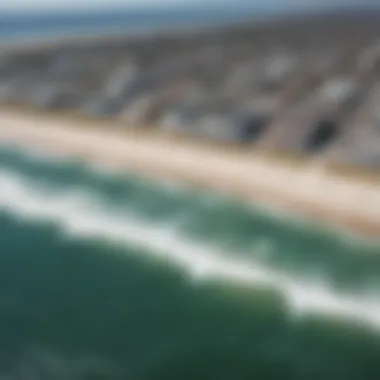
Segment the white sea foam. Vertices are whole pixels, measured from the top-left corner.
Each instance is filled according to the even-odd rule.
[[[305,280],[296,279],[265,266],[254,260],[243,260],[231,257],[228,253],[211,246],[202,245],[186,238],[174,224],[160,223],[151,223],[137,219],[127,212],[110,213],[104,200],[80,189],[69,192],[54,192],[39,188],[17,173],[1,170],[0,175],[0,208],[20,217],[35,220],[52,221],[59,225],[62,232],[77,238],[100,237],[119,244],[143,249],[145,253],[182,267],[195,281],[203,281],[214,278],[246,284],[253,287],[264,286],[278,289],[286,299],[292,317],[301,317],[307,314],[326,314],[355,320],[380,330],[380,296],[372,294],[367,296],[339,293],[330,287],[325,281]]]
[[[294,214],[280,210],[267,204],[251,203],[247,202],[246,205],[251,211],[276,220],[282,223],[291,223],[295,228],[297,226],[303,230],[307,229],[314,230],[322,228],[317,223],[299,215]],[[68,156],[64,154],[59,154],[31,145],[20,148],[15,144],[4,141],[0,141],[0,148],[13,149],[27,158],[38,163],[63,164],[78,162],[79,157],[72,156]],[[329,225],[329,229],[326,233],[330,232],[330,236],[334,236],[342,244],[352,247],[360,246],[375,247],[379,246],[379,240],[360,237]],[[120,175],[125,175],[125,170],[121,170],[115,165],[91,161],[86,161],[87,169],[105,178],[109,177],[120,177]],[[187,193],[192,189],[180,182],[164,180],[155,179],[156,186],[175,195]],[[220,191],[216,193],[205,190],[198,189],[197,192],[201,195],[200,202],[211,206],[213,205],[218,206],[220,203],[230,199],[228,195]],[[143,178],[132,175],[130,178],[137,178],[141,181]]]

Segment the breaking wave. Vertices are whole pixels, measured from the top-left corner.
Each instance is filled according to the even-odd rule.
[[[254,288],[273,289],[281,295],[287,307],[289,317],[296,319],[309,315],[324,315],[354,321],[380,330],[380,299],[377,292],[378,282],[373,286],[374,276],[360,288],[341,288],[332,281],[328,273],[324,275],[322,271],[301,270],[302,275],[290,267],[275,265],[275,260],[282,256],[292,256],[291,245],[282,247],[264,226],[268,221],[263,220],[264,227],[251,243],[243,247],[228,244],[229,240],[224,244],[220,244],[211,238],[219,235],[211,234],[209,239],[197,239],[195,234],[191,232],[191,227],[199,223],[202,230],[202,218],[208,223],[207,210],[213,210],[215,224],[219,223],[221,216],[214,213],[219,201],[200,199],[196,202],[183,204],[168,217],[164,209],[171,202],[178,205],[178,199],[189,196],[184,189],[173,187],[159,190],[167,197],[162,211],[166,217],[149,217],[153,207],[151,193],[136,205],[136,197],[131,197],[131,192],[126,191],[124,202],[111,202],[94,184],[84,183],[85,175],[75,183],[60,183],[56,182],[55,186],[40,179],[49,178],[43,172],[40,178],[32,172],[23,172],[21,167],[15,168],[3,167],[0,171],[0,208],[5,212],[33,222],[51,222],[58,227],[61,233],[72,239],[99,239],[122,246],[139,248],[149,256],[176,266],[185,271],[191,280],[197,283],[212,280],[235,283]],[[223,218],[229,218],[227,228],[234,229],[234,215],[231,213]],[[376,257],[367,255],[363,260],[369,260],[368,267],[373,268],[373,260],[379,263]],[[317,262],[318,252],[314,250],[314,256],[308,257]],[[243,228],[238,218],[236,233]],[[352,259],[349,252],[343,252],[347,260]],[[141,187],[136,192],[141,196]],[[366,273],[363,268],[363,278]],[[156,202],[160,204],[160,197]],[[191,219],[198,213],[198,217]]]

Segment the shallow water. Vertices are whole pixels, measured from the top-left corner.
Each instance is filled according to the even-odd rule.
[[[0,155],[0,372],[12,379],[253,379],[374,379],[380,375],[380,247],[364,244],[336,233],[271,215],[252,207],[204,192],[150,182],[124,173],[114,173],[89,166],[77,161],[60,161],[2,146]]]

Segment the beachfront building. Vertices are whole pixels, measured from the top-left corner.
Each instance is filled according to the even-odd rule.
[[[365,107],[373,83],[380,79],[379,23],[371,16],[364,20],[324,18],[315,17],[307,20],[280,20],[257,25],[244,24],[240,26],[213,28],[194,33],[153,35],[125,38],[73,42],[36,49],[13,49],[0,51],[0,102],[44,109],[57,109],[117,120],[126,127],[155,126],[164,131],[179,132],[210,140],[238,143],[249,142],[251,146],[317,154],[324,154],[340,144],[341,139],[352,126],[356,110]],[[365,122],[378,126],[378,119],[371,117]]]

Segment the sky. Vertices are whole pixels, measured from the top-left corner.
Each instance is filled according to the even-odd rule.
[[[128,8],[128,7],[135,8],[141,8],[155,6],[190,4],[197,2],[201,3],[204,1],[198,0],[121,0],[18,0],[4,1],[0,0],[0,11],[16,11],[20,12],[25,11],[56,10],[68,10],[73,11],[79,8],[83,9],[114,8],[121,8],[119,7]],[[208,3],[220,3],[220,0],[207,0]]]
[[[109,8],[129,8],[142,8],[162,6],[171,6],[187,4],[204,4],[208,6],[221,4],[225,3],[234,4],[242,3],[254,6],[256,4],[275,3],[284,4],[282,3],[295,4],[299,3],[304,5],[309,2],[313,3],[316,0],[231,0],[149,0],[18,0],[4,1],[0,0],[0,11],[22,11],[59,10],[63,9],[72,11],[80,8],[84,9]]]
[[[234,4],[242,4],[254,7],[257,3],[258,7],[267,4],[273,6],[277,5],[281,7],[287,6],[292,7],[308,7],[308,5],[316,4],[325,5],[338,4],[343,5],[349,3],[355,3],[360,0],[268,0],[0,0],[0,12],[14,12],[21,13],[26,12],[57,11],[64,10],[70,12],[83,9],[86,10],[103,8],[107,9],[118,8],[144,8],[166,6],[173,6],[187,4],[198,4],[207,6],[211,6],[225,3]],[[367,3],[378,2],[378,0],[361,0]]]

